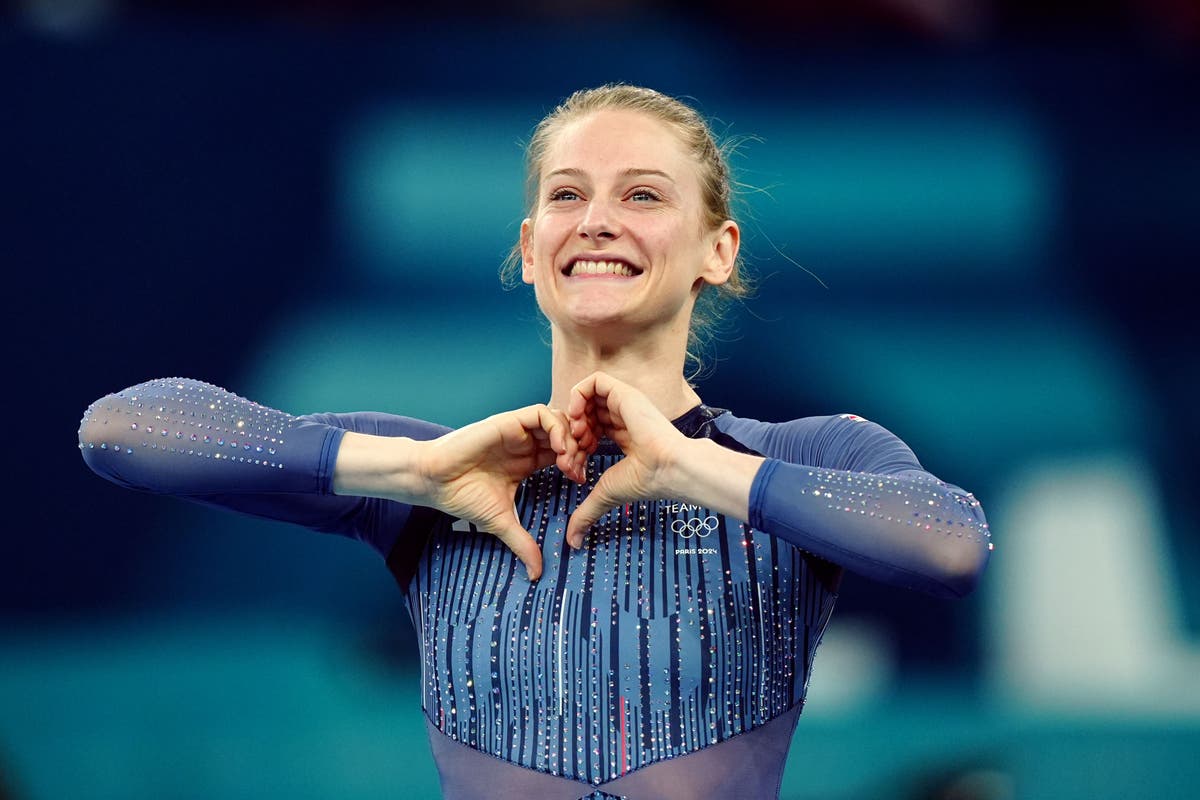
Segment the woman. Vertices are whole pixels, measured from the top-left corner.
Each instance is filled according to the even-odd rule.
[[[969,592],[991,551],[986,523],[975,498],[925,472],[906,445],[879,426],[848,414],[771,424],[706,407],[683,375],[695,305],[738,280],[739,229],[729,213],[730,180],[706,123],[688,106],[645,88],[607,86],[574,94],[538,126],[529,149],[530,210],[519,237],[521,278],[532,286],[552,333],[552,394],[548,403],[502,413],[458,430],[382,413],[286,415],[199,382],[171,379],[143,384],[97,401],[85,415],[79,438],[88,465],[112,481],[359,538],[379,550],[406,596],[420,643],[427,724],[446,797],[599,798],[775,797],[817,645],[832,608],[842,568],[944,596]]]

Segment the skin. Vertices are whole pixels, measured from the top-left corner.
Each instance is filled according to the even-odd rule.
[[[688,329],[694,301],[705,284],[718,285],[729,280],[741,236],[736,224],[728,220],[713,230],[704,230],[698,166],[669,127],[646,114],[622,110],[603,110],[564,125],[547,150],[539,179],[538,206],[520,228],[524,281],[533,285],[540,307],[552,326],[552,407],[566,408],[570,388],[595,371],[605,371],[644,392],[671,419],[700,402],[683,377]],[[636,277],[563,275],[563,270],[575,260],[623,260],[641,272]]]
[[[388,498],[444,510],[498,536],[524,562],[531,580],[542,573],[541,550],[516,517],[513,506],[517,485],[532,473],[553,463],[571,479],[584,482],[586,459],[603,436],[616,442],[627,456],[604,473],[568,522],[567,543],[580,548],[585,531],[615,505],[647,499],[671,498],[704,505],[739,519],[746,519],[750,486],[764,459],[727,450],[710,441],[687,439],[669,422],[701,401],[683,376],[688,327],[695,300],[703,286],[727,282],[736,259],[741,234],[730,220],[710,230],[703,227],[698,167],[671,128],[649,115],[625,110],[600,110],[562,126],[548,149],[540,173],[538,206],[520,228],[524,281],[531,284],[552,331],[552,394],[549,403],[498,414],[429,442],[346,433],[335,464],[334,493]],[[578,260],[626,262],[636,275],[567,275],[570,264]]]

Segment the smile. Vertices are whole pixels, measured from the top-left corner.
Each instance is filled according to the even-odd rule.
[[[599,276],[608,275],[624,277],[633,277],[641,274],[642,270],[632,266],[622,261],[596,260],[585,260],[581,259],[572,262],[563,270],[563,274],[570,277],[589,275],[595,275]]]

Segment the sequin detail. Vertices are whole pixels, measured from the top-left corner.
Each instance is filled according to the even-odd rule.
[[[150,381],[101,399],[84,413],[80,428],[80,448],[93,448],[138,457],[188,457],[209,459],[260,468],[284,469],[285,465],[275,457],[296,417],[236,396],[214,385],[188,379],[171,378]]]
[[[586,546],[577,552],[562,546],[567,517],[616,456],[596,456],[588,463],[592,484],[578,488],[551,467],[524,481],[517,502],[521,522],[543,546],[544,572],[536,584],[524,579],[519,561],[494,537],[467,529],[437,531],[426,546],[409,594],[409,607],[421,640],[425,712],[433,724],[450,738],[515,764],[598,785],[649,764],[681,756],[757,727],[792,708],[803,699],[815,651],[836,599],[819,578],[811,557],[774,537],[701,507],[667,500],[638,503],[615,510],[594,527]]]
[[[976,543],[990,538],[990,529],[979,513],[980,503],[972,494],[952,492],[946,483],[932,480],[922,482],[889,478],[835,470],[807,470],[813,485],[799,492],[830,510],[874,518],[940,535],[964,537]],[[897,498],[903,503],[897,506]]]

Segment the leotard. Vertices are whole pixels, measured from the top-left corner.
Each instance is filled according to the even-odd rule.
[[[593,527],[581,551],[564,546],[567,517],[592,488],[569,482],[552,466],[523,481],[515,499],[520,520],[542,547],[544,575],[531,584],[518,560],[498,539],[433,509],[380,499],[332,495],[330,482],[344,431],[422,439],[439,437],[449,429],[406,417],[376,413],[291,415],[251,402],[209,384],[181,378],[147,382],[99,400],[84,413],[79,442],[89,467],[120,485],[294,523],[363,541],[381,554],[404,594],[419,642],[425,717],[446,798],[776,798],[792,731],[804,699],[815,652],[833,607],[842,570],[951,598],[969,592],[991,553],[990,532],[975,497],[926,473],[906,444],[880,426],[847,413],[767,424],[701,405],[673,421],[682,433],[767,457],[750,487],[749,520],[736,520],[702,507],[666,498],[617,507]],[[587,465],[591,482],[622,455],[614,444],[603,442]]]

